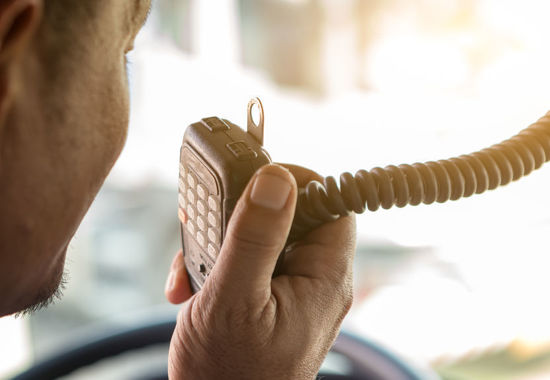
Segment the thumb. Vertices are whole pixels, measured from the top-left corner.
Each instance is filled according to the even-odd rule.
[[[219,256],[211,274],[210,281],[222,297],[234,300],[245,298],[249,301],[256,302],[267,301],[271,294],[271,278],[277,262],[279,255],[284,247],[293,219],[297,192],[295,179],[287,169],[277,165],[267,165],[260,169],[252,178],[242,195],[229,222],[224,241]]]

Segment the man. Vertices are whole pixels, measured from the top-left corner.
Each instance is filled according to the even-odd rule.
[[[0,0],[0,316],[45,306],[57,291],[62,276],[67,245],[119,154],[125,141],[129,107],[125,55],[132,48],[133,40],[146,19],[150,6],[150,0]],[[282,275],[272,280],[271,274],[289,231],[296,199],[297,186],[318,176],[303,168],[272,165],[262,168],[252,179],[234,212],[219,259],[203,290],[192,297],[181,254],[175,255],[166,287],[166,296],[172,303],[183,303],[170,347],[169,368],[171,378],[212,379],[313,378],[336,335],[342,319],[351,305],[351,265],[354,248],[354,222],[351,216],[321,227],[300,241],[286,258]]]

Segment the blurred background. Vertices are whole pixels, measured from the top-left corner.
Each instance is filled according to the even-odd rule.
[[[29,317],[0,319],[0,378],[30,365],[98,326],[122,326],[140,317],[173,316],[177,310],[164,301],[163,288],[170,261],[180,245],[177,213],[177,181],[179,148],[186,125],[208,116],[219,116],[245,126],[247,100],[257,95],[263,100],[266,120],[265,146],[275,161],[297,163],[329,176],[371,167],[447,158],[476,150],[508,138],[543,115],[550,107],[550,3],[532,0],[158,0],[130,58],[131,122],[126,147],[70,246],[67,265],[69,279],[62,301]],[[550,275],[550,168],[546,167],[507,187],[459,202],[367,213],[358,218],[359,243],[355,265],[356,301],[343,326],[349,331],[379,342],[419,366],[437,371],[443,379],[550,379]],[[122,378],[119,371],[106,371],[100,378]]]

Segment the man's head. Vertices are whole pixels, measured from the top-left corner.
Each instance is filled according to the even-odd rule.
[[[148,14],[151,0],[0,0],[0,316],[20,311],[47,300],[57,289],[62,277],[66,247],[120,152],[125,141],[129,107],[125,57]]]

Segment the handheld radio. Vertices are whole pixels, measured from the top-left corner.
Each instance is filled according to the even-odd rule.
[[[510,139],[477,152],[449,159],[381,168],[377,167],[369,171],[360,170],[354,175],[344,172],[340,177],[340,184],[332,177],[326,177],[323,182],[312,181],[299,191],[295,215],[288,242],[294,241],[321,224],[334,220],[351,212],[362,213],[366,210],[375,211],[381,207],[385,209],[410,205],[441,203],[485,192],[519,179],[550,160],[550,111],[545,116]],[[261,166],[271,163],[271,158],[263,147],[264,113],[262,104],[257,97],[250,101],[247,110],[247,132],[227,120],[210,116],[190,125],[185,132],[180,153],[178,211],[181,226],[184,258],[193,291],[197,292],[201,289],[215,262],[225,235],[227,224],[238,199],[252,176]],[[258,106],[260,113],[259,123],[255,123],[252,116],[252,108]]]

